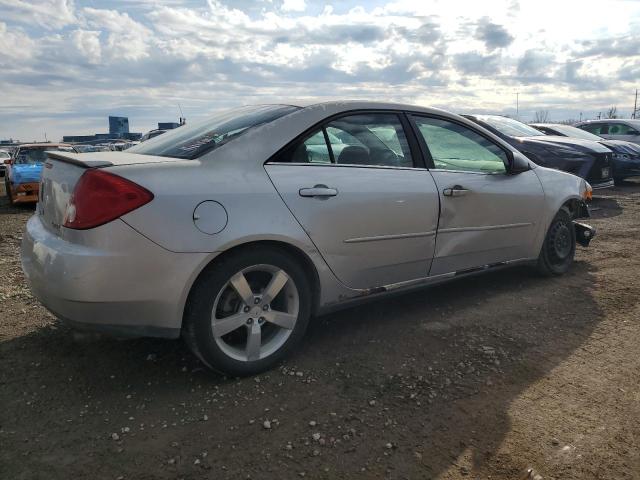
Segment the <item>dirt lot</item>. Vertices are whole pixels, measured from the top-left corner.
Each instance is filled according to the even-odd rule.
[[[588,250],[580,249],[574,269],[562,279],[542,279],[523,269],[498,272],[375,303],[315,320],[303,348],[281,368],[255,378],[227,379],[205,371],[179,341],[79,338],[57,322],[30,295],[21,272],[18,253],[22,230],[32,208],[8,208],[3,196],[0,211],[0,479],[78,479],[399,478],[469,478],[518,479],[525,468],[531,466],[545,479],[639,479],[640,471],[640,183],[631,183],[606,192],[594,202],[594,223],[600,234]]]

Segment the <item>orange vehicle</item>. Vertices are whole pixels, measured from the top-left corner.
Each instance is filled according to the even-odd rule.
[[[72,145],[60,143],[35,143],[20,145],[14,153],[12,158],[4,161],[6,167],[5,180],[5,189],[10,204],[27,203],[37,202],[39,193],[39,184],[43,165],[47,157],[46,151],[61,151],[76,152]]]

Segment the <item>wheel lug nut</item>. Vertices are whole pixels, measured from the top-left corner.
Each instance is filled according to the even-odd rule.
[[[264,317],[260,317],[258,320],[259,325],[260,324],[263,324],[265,320]]]
[[[265,311],[269,310],[269,306],[268,304],[263,306],[263,310]]]
[[[253,323],[253,318],[250,318],[247,320],[247,324],[250,325]]]
[[[255,297],[254,302],[256,305],[260,303],[260,298],[256,298]]]
[[[249,306],[245,306],[244,308],[244,312],[247,313],[250,311],[250,307]]]

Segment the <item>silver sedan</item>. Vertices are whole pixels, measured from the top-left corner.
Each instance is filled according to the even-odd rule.
[[[119,334],[181,338],[208,367],[233,375],[249,375],[272,367],[299,343],[311,317],[364,300],[515,264],[531,264],[547,275],[560,275],[570,268],[577,243],[587,246],[595,231],[574,219],[589,215],[585,202],[591,195],[590,185],[577,176],[537,166],[496,136],[464,118],[443,111],[407,105],[370,102],[333,102],[309,105],[264,105],[239,108],[198,123],[181,127],[122,152],[71,153],[51,151],[44,167],[37,211],[28,222],[22,245],[22,265],[34,294],[52,313],[75,327]]]

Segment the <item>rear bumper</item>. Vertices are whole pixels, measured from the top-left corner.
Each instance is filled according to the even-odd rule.
[[[152,336],[175,338],[179,336],[186,297],[190,287],[205,260],[206,254],[180,254],[167,251],[151,242],[120,220],[115,221],[92,230],[78,231],[63,229],[60,234],[53,233],[44,226],[40,216],[36,214],[28,221],[21,248],[22,266],[33,293],[43,305],[59,318],[75,327],[119,335]]]
[[[19,203],[33,203],[38,201],[39,189],[39,183],[35,182],[29,182],[31,183],[14,184],[10,184],[8,188],[11,188],[11,194],[12,200],[14,204]]]

